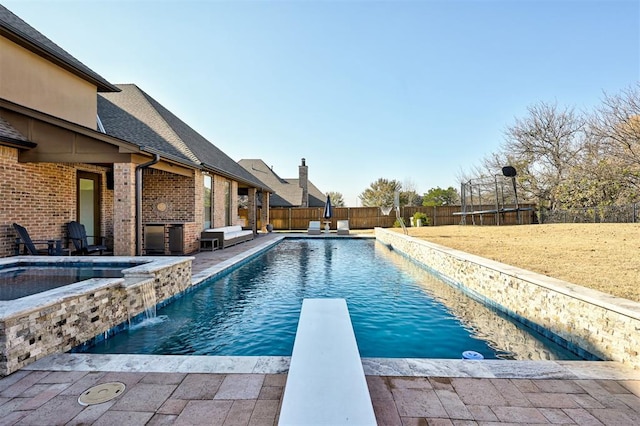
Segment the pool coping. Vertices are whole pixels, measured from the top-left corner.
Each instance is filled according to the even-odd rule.
[[[616,361],[553,361],[473,360],[406,358],[361,358],[365,375],[378,376],[485,378],[595,380],[640,380],[640,371]],[[282,356],[234,356],[158,355],[127,355],[64,353],[51,355],[26,366],[21,370],[36,371],[75,371],[185,373],[242,374],[287,374],[291,358]]]

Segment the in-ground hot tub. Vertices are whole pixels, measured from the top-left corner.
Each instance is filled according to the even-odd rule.
[[[145,262],[80,262],[68,260],[64,262],[34,261],[30,259],[28,261],[12,262],[0,265],[0,301],[14,300],[60,287],[95,278],[124,278],[124,270],[147,263]]]
[[[98,257],[86,256],[69,258],[38,256],[19,256],[0,259],[0,273],[29,275],[29,270],[34,271],[41,267],[50,272],[27,285],[32,288],[12,300],[0,300],[0,375],[7,375],[36,360],[53,353],[65,352],[143,312],[150,293],[155,304],[182,292],[191,285],[191,263],[194,257]],[[74,282],[60,286],[54,273],[66,269],[74,275],[79,269],[84,270],[78,278],[72,278]],[[82,275],[88,270],[100,271],[98,275],[120,275],[112,276],[89,277]],[[38,292],[30,291],[37,287],[46,291]],[[22,285],[18,278],[13,284],[17,286]]]

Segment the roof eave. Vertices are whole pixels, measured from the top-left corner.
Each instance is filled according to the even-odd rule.
[[[167,153],[149,146],[139,146],[141,152],[145,152],[151,154],[157,154],[166,160],[169,160],[175,163],[195,169],[201,169],[202,167],[198,164],[194,162],[189,161]]]
[[[9,147],[13,148],[24,149],[30,149],[34,148],[38,145],[33,142],[8,137],[0,135],[0,145]]]

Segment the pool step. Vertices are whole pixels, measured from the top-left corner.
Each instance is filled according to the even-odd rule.
[[[309,425],[377,425],[357,345],[345,299],[304,299],[303,302],[280,414],[279,425],[283,426],[292,425],[298,426]]]

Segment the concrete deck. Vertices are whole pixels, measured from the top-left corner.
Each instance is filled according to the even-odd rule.
[[[272,425],[277,424],[289,360],[283,357],[196,357],[62,354],[45,358],[7,377],[0,379],[0,425]],[[629,369],[618,363],[567,361],[560,362],[431,360],[399,359],[363,359],[363,366],[378,425],[482,425],[505,424],[624,425],[640,424],[640,371]],[[251,251],[280,237],[276,234],[268,234],[227,249],[197,254],[193,265],[195,281],[234,262],[234,256]],[[76,402],[81,393],[94,385],[115,381],[127,384],[124,393],[115,399],[98,405],[83,406]]]

